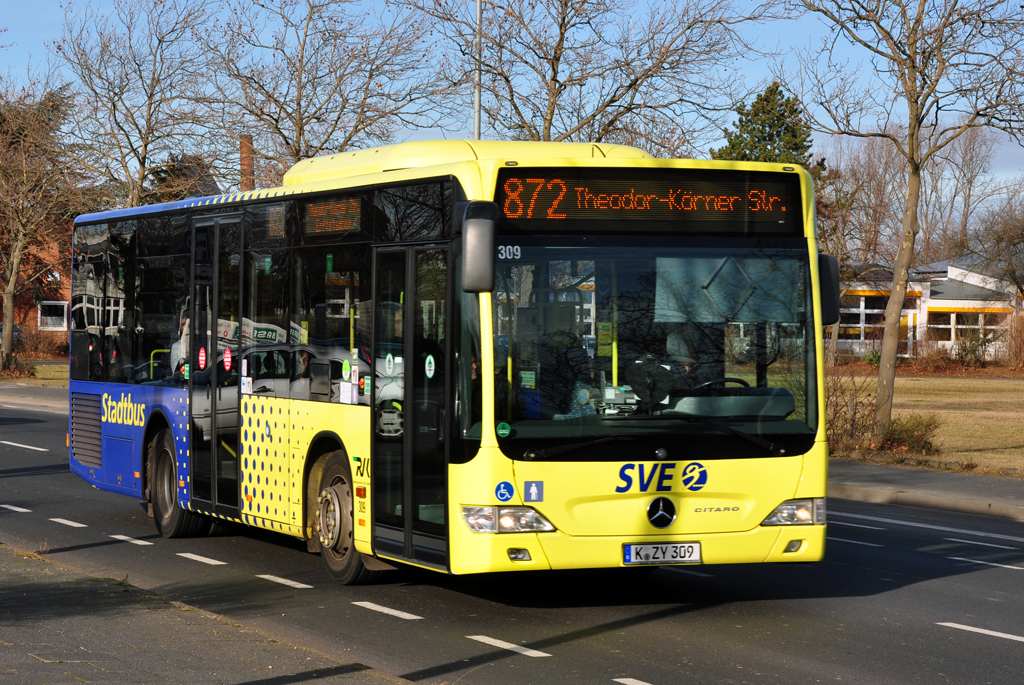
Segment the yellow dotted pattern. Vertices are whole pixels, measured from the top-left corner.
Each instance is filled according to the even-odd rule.
[[[190,478],[188,466],[189,458],[189,400],[187,392],[183,392],[172,398],[169,408],[174,413],[170,418],[172,425],[172,433],[174,438],[176,457],[178,464],[179,481],[177,487],[179,502],[190,507],[188,500]]]
[[[300,503],[296,508],[292,492],[292,482],[301,490],[302,465],[289,458],[292,442],[290,438],[291,400],[269,397],[248,396],[242,397],[240,419],[240,459],[241,496],[240,509],[245,523],[302,537]]]

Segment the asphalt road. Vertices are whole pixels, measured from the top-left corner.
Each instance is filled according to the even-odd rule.
[[[830,500],[827,560],[815,565],[704,566],[681,569],[563,572],[454,578],[417,570],[391,571],[375,586],[344,587],[331,584],[317,557],[291,538],[240,527],[203,539],[164,540],[138,501],[95,490],[67,470],[66,414],[58,410],[0,409],[0,541],[33,550],[45,547],[50,557],[96,574],[122,579],[171,599],[192,604],[339,656],[416,682],[511,685],[522,683],[620,683],[627,684],[823,682],[888,683],[1020,683],[1024,678],[1024,523],[964,514]]]

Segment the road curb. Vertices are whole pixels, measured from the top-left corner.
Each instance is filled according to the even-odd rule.
[[[828,495],[832,497],[879,504],[887,504],[919,507],[990,516],[1009,519],[1024,522],[1024,506],[967,497],[956,497],[924,491],[908,491],[875,486],[866,486],[849,483],[828,483]]]
[[[46,410],[61,410],[66,414],[69,409],[69,401],[67,398],[68,389],[60,389],[65,396],[63,399],[54,399],[39,397],[34,397],[24,394],[17,394],[17,392],[24,389],[20,387],[8,386],[0,386],[0,403],[23,406],[27,409]]]

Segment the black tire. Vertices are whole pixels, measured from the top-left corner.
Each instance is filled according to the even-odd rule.
[[[338,450],[328,455],[322,473],[315,510],[316,514],[315,532],[319,535],[321,556],[328,572],[336,583],[347,585],[363,584],[374,581],[380,573],[368,570],[363,563],[361,553],[355,548],[353,534],[354,528],[352,480],[348,459],[344,451]]]
[[[169,429],[163,429],[156,436],[150,447],[148,458],[154,519],[158,532],[164,537],[170,538],[203,536],[208,533],[212,525],[210,519],[178,506],[176,497],[177,489],[177,469],[173,436]]]

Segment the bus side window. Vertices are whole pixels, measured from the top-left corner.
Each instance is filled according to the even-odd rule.
[[[185,384],[183,369],[188,353],[188,298],[190,262],[187,256],[191,248],[187,216],[138,219],[136,231],[138,248],[133,287],[134,304],[131,308],[135,319],[132,331],[134,354],[134,377],[136,383]]]
[[[365,389],[365,379],[371,375],[368,351],[371,319],[370,270],[371,257],[369,243],[350,242],[340,244],[297,247],[294,252],[292,317],[293,337],[292,397],[347,404],[356,403],[368,405],[371,400]],[[360,392],[360,378],[364,381],[364,391]]]
[[[111,222],[107,254],[108,274],[103,311],[104,341],[107,382],[131,383],[135,382],[133,347],[134,339],[136,256],[136,220]]]
[[[287,381],[287,364],[290,330],[287,293],[290,276],[289,249],[276,247],[271,249],[250,250],[246,252],[243,276],[243,346],[251,346],[254,367],[249,371],[254,379],[254,393],[267,397],[289,398],[289,389]]]

